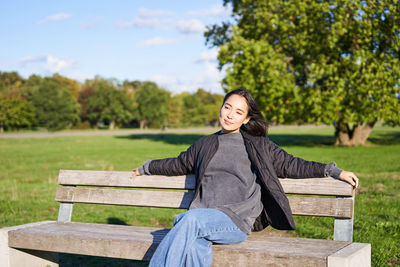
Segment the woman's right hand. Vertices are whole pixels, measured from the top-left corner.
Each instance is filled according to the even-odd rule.
[[[136,169],[135,167],[132,171],[132,173],[131,178],[134,179],[135,177],[140,175],[139,168],[138,166]]]

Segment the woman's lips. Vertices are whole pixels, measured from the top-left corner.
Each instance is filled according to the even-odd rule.
[[[225,124],[229,125],[233,124],[225,119],[224,120]]]

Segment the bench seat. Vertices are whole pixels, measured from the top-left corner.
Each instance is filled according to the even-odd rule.
[[[112,225],[74,222],[67,222],[45,221],[14,230],[8,231],[8,245],[13,248],[56,252],[108,257],[137,260],[149,260],[154,252],[157,246],[169,229],[149,227],[135,227],[123,225]],[[213,265],[220,266],[256,266],[261,262],[266,265],[271,264],[275,266],[328,266],[329,257],[355,243],[344,241],[322,240],[302,238],[282,237],[267,236],[261,232],[250,235],[248,240],[240,244],[224,245],[214,245],[214,258]]]

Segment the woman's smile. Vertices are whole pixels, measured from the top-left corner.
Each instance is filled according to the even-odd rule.
[[[225,124],[229,125],[233,124],[232,123],[225,119],[225,121],[224,119]]]

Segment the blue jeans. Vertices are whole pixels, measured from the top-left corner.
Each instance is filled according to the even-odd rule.
[[[174,222],[174,226],[161,242],[155,252],[150,262],[150,267],[173,267],[184,266],[188,267],[201,266],[210,266],[212,262],[212,243],[221,244],[239,243],[247,239],[247,234],[241,231],[229,217],[224,213],[215,209],[205,209],[193,209],[176,216]]]

